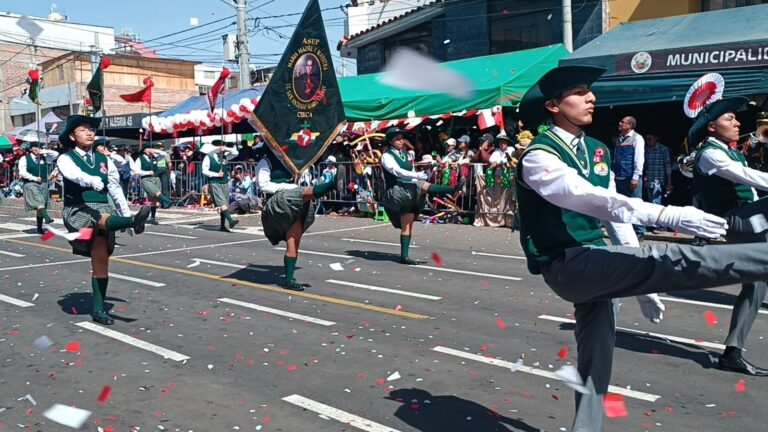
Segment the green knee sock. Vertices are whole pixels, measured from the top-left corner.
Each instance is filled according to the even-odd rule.
[[[45,221],[45,222],[49,224],[53,222],[53,220],[49,215],[47,212],[47,210],[43,208],[39,210],[39,216],[43,218]]]
[[[93,306],[93,313],[104,313],[104,300],[105,298],[108,279],[106,278],[100,278],[92,277]]]
[[[222,211],[220,214],[220,225],[222,228],[225,227],[225,220],[227,219],[225,213]]]
[[[454,187],[446,185],[441,185],[431,184],[428,188],[428,193],[433,194],[449,194],[453,192],[454,192]]]
[[[131,228],[134,226],[134,221],[132,216],[119,216],[113,215],[108,217],[105,223],[106,228],[110,231],[117,231],[122,229]]]
[[[155,220],[157,208],[156,206],[152,206],[151,209],[151,218]]]
[[[284,256],[285,278],[286,282],[295,281],[294,275],[297,261],[297,257],[292,257]]]
[[[233,220],[229,211],[228,210],[224,210],[223,212],[222,210],[222,215],[227,221],[230,225],[230,227],[233,223]],[[222,223],[223,225],[223,222]]]
[[[400,237],[401,253],[401,258],[408,258],[409,256],[409,249],[410,245],[411,237],[410,235],[401,235]]]
[[[166,196],[161,194],[158,198],[161,203],[165,206],[169,207],[172,205],[172,201]]]
[[[39,215],[36,219],[37,227],[38,231],[41,231],[42,229],[43,218],[40,216]]]
[[[327,182],[322,183],[315,185],[312,189],[312,193],[315,198],[319,198],[323,196],[334,188],[336,183],[334,178]]]

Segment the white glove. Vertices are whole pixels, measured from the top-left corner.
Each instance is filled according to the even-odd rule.
[[[658,324],[662,321],[665,308],[664,304],[660,300],[657,294],[649,294],[647,295],[641,295],[636,297],[641,309],[643,316],[648,319],[653,323]]]
[[[417,179],[420,180],[426,181],[429,177],[429,175],[425,172],[422,171],[417,173]]]
[[[710,214],[691,206],[682,207],[670,206],[666,206],[660,214],[656,223],[657,226],[667,226],[678,230],[683,233],[706,238],[717,238],[725,235],[728,227],[726,220]]]
[[[99,191],[100,191],[105,188],[104,187],[104,183],[100,177],[93,176],[90,180],[91,186],[94,190]]]

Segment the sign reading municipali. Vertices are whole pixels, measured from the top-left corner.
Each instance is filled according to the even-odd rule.
[[[693,71],[728,68],[741,68],[763,66],[768,66],[768,42],[735,44],[706,46],[620,54],[616,60],[615,75],[685,71]]]

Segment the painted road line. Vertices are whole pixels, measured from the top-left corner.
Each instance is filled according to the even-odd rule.
[[[119,332],[105,328],[88,321],[84,321],[74,324],[80,327],[103,335],[120,341],[144,350],[149,351],[174,361],[184,361],[190,359],[190,357],[161,347]]]
[[[307,254],[324,256],[349,259],[356,258],[348,255],[339,254],[335,254],[323,252],[312,251],[304,250],[300,250],[301,255],[302,254]],[[278,250],[284,251],[287,249],[282,247],[278,247],[273,249]]]
[[[1,301],[15,305],[24,308],[34,306],[34,304],[24,301],[11,297],[1,294],[0,295],[0,301]]]
[[[57,218],[53,218],[53,222],[50,224],[55,224],[62,225],[64,224],[63,219]],[[23,218],[19,218],[19,220],[36,221],[36,217],[25,217]]]
[[[431,300],[441,300],[442,297],[435,296],[400,290],[368,285],[330,279],[325,282],[336,284],[339,285],[349,286],[357,288],[367,289],[368,290],[385,292],[403,295]]]
[[[505,258],[521,260],[525,260],[527,259],[523,256],[504,255],[502,254],[487,253],[472,251],[472,255],[488,256],[493,257]]]
[[[454,349],[441,346],[436,346],[432,350],[438,352],[462,358],[505,368],[510,370],[514,369],[515,371],[561,381],[554,373],[549,371],[518,364],[503,360],[491,358]],[[637,391],[615,386],[609,385],[608,392],[620,394],[636,399],[651,402],[658,400],[661,396]]]
[[[2,271],[6,271],[24,269],[30,269],[39,267],[50,266],[63,265],[75,263],[90,262],[89,258],[84,259],[72,260],[65,261],[55,262],[42,263],[38,264],[30,264],[10,267],[0,268],[0,272]]]
[[[112,256],[111,261],[164,271],[187,275],[223,283],[227,283],[244,286],[291,296],[307,298],[322,302],[382,313],[417,320],[425,320],[431,318],[426,315],[356,302],[339,298],[315,294],[306,292],[288,291],[277,286],[267,285],[200,272],[138,261]],[[70,253],[71,250],[18,240],[7,240],[11,242],[36,247],[57,250],[64,253]],[[260,240],[250,240],[237,243],[245,243],[254,242]],[[80,261],[90,261],[86,259]]]
[[[414,265],[414,267],[432,270],[439,271],[455,273],[478,276],[508,280],[519,281],[523,278],[516,277],[485,273],[454,269],[442,267],[438,267],[423,265]]]
[[[4,234],[0,234],[0,240],[9,239],[21,238],[39,236],[39,234],[16,233],[15,233],[8,233]]]
[[[342,238],[341,240],[350,242],[361,243],[378,244],[376,245],[394,246],[399,247],[402,246],[398,243],[385,242],[377,241],[366,240],[346,238]],[[411,247],[409,248],[416,248],[420,247],[417,245],[413,245],[413,244],[409,246]]]
[[[0,229],[5,229],[13,231],[19,231],[36,230],[36,227],[32,225],[19,224],[15,223],[9,223],[11,222],[7,223],[0,224]]]
[[[659,296],[659,300],[674,302],[690,304],[707,307],[726,309],[732,310],[733,306],[716,303],[705,302],[692,300],[673,297],[669,297]],[[768,315],[768,311],[763,309],[758,310],[758,314],[764,314]]]
[[[367,432],[401,432],[397,430],[377,423],[358,416],[301,396],[297,394],[294,394],[281,399],[287,402],[324,416],[335,419],[340,422]]]
[[[210,260],[199,258],[192,258],[189,260],[195,261],[199,263],[204,263],[211,264],[233,268],[241,270],[260,271],[266,271],[266,269],[260,268],[252,268],[250,264],[244,264],[240,265],[217,261]]]
[[[125,280],[137,283],[155,287],[161,287],[166,286],[166,284],[143,279],[136,278],[128,276],[112,273],[108,273],[109,276],[114,278],[119,279]]]
[[[26,255],[11,252],[0,250],[0,254],[18,258],[24,257]]]
[[[239,228],[233,229],[231,228],[229,229],[233,232],[244,234],[259,235],[264,236],[264,233],[261,227],[245,227],[243,228]]]
[[[198,237],[191,236],[174,234],[164,233],[159,232],[145,231],[145,234],[170,237],[188,239],[195,239]]]
[[[312,323],[325,326],[331,326],[336,324],[335,322],[293,313],[291,312],[281,310],[241,301],[228,298],[219,298],[218,301],[232,304],[256,310],[276,315]]]
[[[620,327],[616,327],[616,331],[663,339],[684,344],[721,350],[721,351],[725,349],[725,345],[717,343],[709,342],[687,338],[663,334]],[[551,321],[565,323],[575,323],[575,319],[557,317],[548,315],[541,315],[537,318]]]

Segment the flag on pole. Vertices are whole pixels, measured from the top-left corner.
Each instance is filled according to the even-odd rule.
[[[40,75],[38,69],[33,69],[28,72],[27,84],[29,84],[28,96],[31,101],[39,105]]]
[[[210,111],[213,112],[216,106],[216,102],[220,94],[223,95],[226,87],[224,85],[227,79],[230,75],[230,70],[224,66],[218,78],[209,91],[207,95],[209,106]]]
[[[261,133],[270,149],[293,174],[297,175],[317,161],[345,124],[345,113],[328,43],[318,0],[310,0],[263,94],[260,102],[249,119],[250,124]]]
[[[152,87],[155,86],[151,76],[147,76],[143,81],[144,88],[134,93],[129,94],[119,95],[121,99],[125,100],[126,102],[133,103],[145,103],[151,106],[152,94]]]
[[[498,106],[493,108],[480,110],[478,114],[478,126],[480,130],[486,129],[495,126],[499,126],[503,128],[503,115],[501,107]]]
[[[93,109],[93,113],[95,114],[102,110],[103,106],[103,95],[104,91],[103,80],[103,71],[111,65],[111,60],[107,57],[102,57],[99,65],[96,69],[90,81],[86,87]]]

